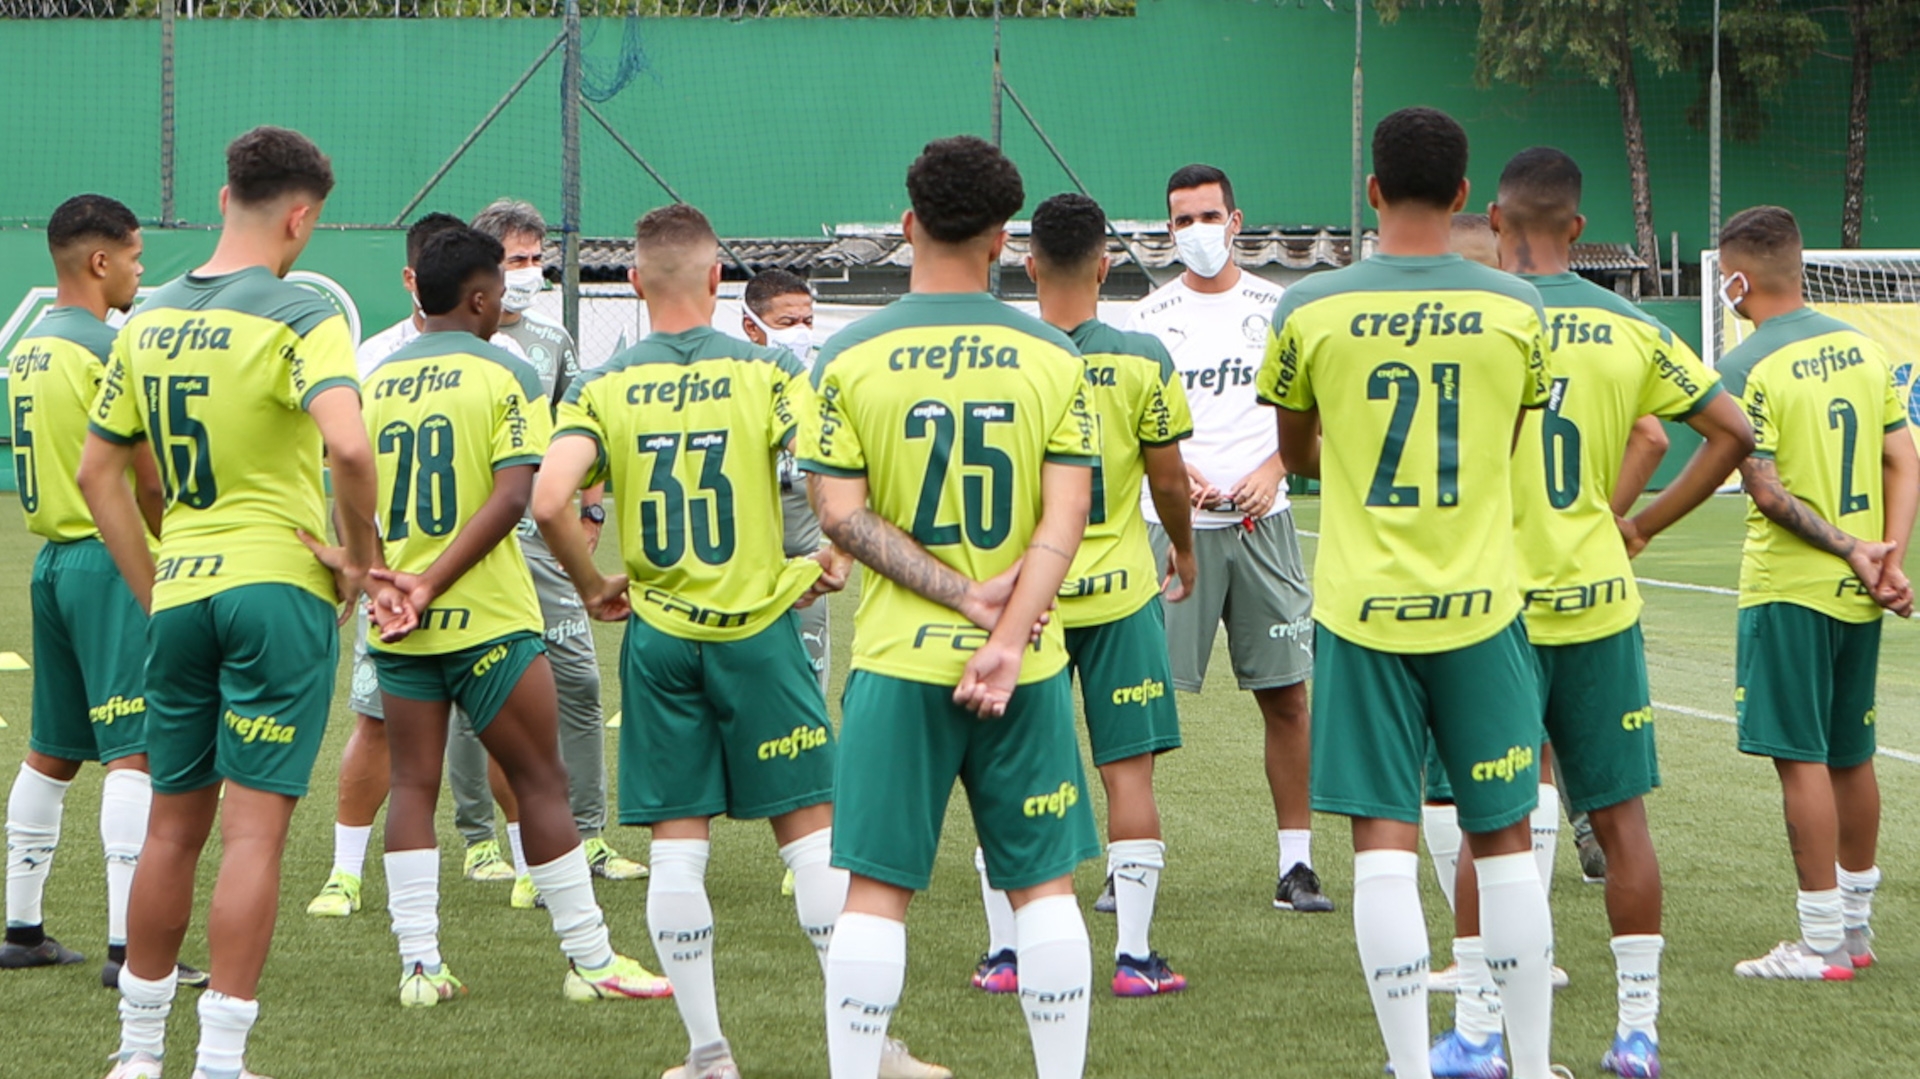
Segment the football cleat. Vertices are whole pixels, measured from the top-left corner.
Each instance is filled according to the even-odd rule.
[[[1502,1054],[1503,1039],[1500,1033],[1492,1033],[1484,1044],[1476,1046],[1457,1031],[1450,1031],[1434,1042],[1429,1052],[1430,1069],[1434,1079],[1507,1079],[1510,1067]]]
[[[1334,902],[1322,893],[1320,880],[1314,870],[1302,862],[1297,862],[1278,880],[1273,904],[1276,909],[1291,910],[1298,912],[1332,912],[1335,908]]]
[[[482,882],[502,882],[514,880],[515,876],[512,865],[503,858],[499,843],[495,840],[489,839],[468,847],[465,857],[463,872],[467,879]]]
[[[639,862],[625,857],[616,852],[603,837],[595,837],[584,842],[584,849],[592,875],[608,880],[621,881],[643,878],[649,874],[649,867]]]
[[[443,962],[437,972],[430,973],[425,970],[424,963],[416,962],[400,984],[399,995],[402,1007],[431,1007],[443,1002],[449,1002],[466,995],[467,989]]]
[[[162,1073],[161,1061],[145,1053],[135,1052],[128,1059],[122,1060],[116,1055],[109,1058],[115,1063],[104,1079],[161,1079]]]
[[[1112,984],[1113,994],[1122,997],[1137,997],[1152,996],[1183,991],[1188,984],[1185,977],[1171,970],[1165,958],[1155,952],[1144,959],[1123,955],[1118,957]]]
[[[359,909],[361,904],[361,877],[336,868],[328,878],[319,894],[308,904],[307,914],[318,917],[347,917]]]
[[[1855,977],[1855,968],[1844,947],[1826,955],[1814,951],[1802,941],[1784,941],[1763,957],[1736,963],[1735,973],[1742,977],[1775,980],[1831,981],[1849,981]]]
[[[545,907],[544,901],[541,897],[529,874],[515,878],[510,897],[510,905],[512,909],[528,910]]]
[[[210,983],[210,973],[182,963],[176,965],[176,983],[179,988],[206,989]],[[110,958],[102,967],[101,981],[104,989],[118,990],[123,962]]]
[[[1612,1048],[1602,1057],[1601,1070],[1625,1079],[1659,1079],[1661,1071],[1657,1045],[1643,1031],[1634,1031],[1625,1038],[1616,1036]]]
[[[1115,892],[1113,873],[1108,873],[1102,891],[1096,899],[1092,909],[1098,913],[1113,914],[1117,912],[1117,902]]]
[[[84,955],[67,948],[48,935],[35,945],[24,945],[9,941],[0,945],[0,969],[21,969],[76,964],[84,961]]]
[[[780,893],[782,897],[790,898],[794,896],[796,887],[796,879],[793,869],[787,868],[783,877],[780,888]]]
[[[889,1037],[883,1048],[878,1075],[878,1079],[953,1079],[952,1071],[942,1066],[919,1060],[912,1055],[903,1041]]]
[[[1017,958],[1015,951],[1003,949],[999,952],[983,956],[977,965],[972,978],[973,987],[992,994],[1009,994],[1018,992]]]
[[[1850,960],[1855,969],[1864,969],[1872,966],[1877,959],[1871,945],[1873,933],[1870,927],[1863,926],[1845,929],[1845,947]]]
[[[576,1002],[667,997],[673,995],[669,979],[651,972],[638,962],[628,957],[616,955],[610,965],[596,970],[586,970],[572,963],[563,985],[565,998]]]

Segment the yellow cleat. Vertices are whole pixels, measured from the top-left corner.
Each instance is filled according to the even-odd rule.
[[[359,909],[361,904],[361,878],[336,868],[332,873],[317,896],[311,901],[307,909],[309,915],[319,917],[347,917]]]
[[[592,875],[609,880],[621,881],[645,878],[649,873],[648,867],[640,862],[625,857],[616,852],[603,837],[595,837],[584,842],[584,849]]]
[[[794,897],[796,884],[794,871],[789,867],[785,873],[781,886],[780,893],[783,897]]]
[[[528,910],[545,907],[544,901],[529,874],[515,878],[510,897],[510,905],[513,909]]]
[[[415,963],[412,971],[403,980],[400,986],[400,1002],[403,1007],[431,1007],[444,1002],[449,1002],[466,995],[467,991],[464,985],[444,963],[436,974],[425,972],[423,963]]]
[[[645,998],[663,998],[673,995],[669,979],[651,972],[638,962],[628,957],[616,955],[612,963],[598,970],[585,970],[575,963],[571,966],[563,986],[565,998],[576,1002]]]
[[[505,882],[515,879],[512,865],[504,859],[498,841],[486,840],[468,847],[466,854],[463,871],[467,879],[482,882]]]

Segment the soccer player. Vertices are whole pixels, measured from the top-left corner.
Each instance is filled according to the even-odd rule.
[[[372,644],[389,726],[393,805],[388,815],[385,862],[393,927],[400,944],[402,1006],[431,1006],[464,993],[464,986],[442,960],[438,938],[438,853],[433,824],[452,704],[458,702],[491,755],[501,763],[520,807],[528,864],[570,965],[562,990],[573,1001],[669,996],[669,983],[613,950],[566,794],[566,773],[559,756],[552,670],[545,656],[539,601],[513,533],[526,510],[552,417],[532,366],[485,341],[496,330],[505,286],[498,240],[465,227],[433,235],[419,256],[416,273],[425,333],[383,361],[368,379],[367,429],[376,447],[387,562],[374,608],[380,631]]]
[[[1282,294],[1281,287],[1239,269],[1230,255],[1242,221],[1228,176],[1213,166],[1194,164],[1175,171],[1167,183],[1169,226],[1186,270],[1134,306],[1125,329],[1157,336],[1171,355],[1191,405],[1195,432],[1182,449],[1190,480],[1199,588],[1191,601],[1165,610],[1175,687],[1184,692],[1201,691],[1217,633],[1224,618],[1233,670],[1240,689],[1252,692],[1265,726],[1265,765],[1278,828],[1278,876],[1274,907],[1304,912],[1333,911],[1312,864],[1309,794],[1310,720],[1305,684],[1313,672],[1311,601],[1270,414],[1258,402],[1253,385],[1268,335],[1266,324]],[[1172,541],[1153,499],[1143,491],[1141,501],[1156,556],[1164,563]]]
[[[1452,215],[1450,249],[1469,261],[1497,269],[1501,268],[1498,238],[1491,224],[1490,215],[1482,213],[1462,212]]]
[[[127,901],[146,830],[151,793],[146,754],[144,677],[146,616],[114,567],[74,478],[84,443],[88,411],[103,376],[115,333],[103,319],[132,307],[140,281],[143,244],[138,220],[124,204],[100,195],[79,195],[59,205],[47,223],[47,237],[57,278],[55,302],[21,338],[8,361],[16,486],[29,531],[44,538],[30,583],[36,671],[29,747],[7,804],[6,940],[0,946],[0,970],[78,963],[85,958],[44,933],[43,894],[60,837],[64,795],[85,761],[98,760],[105,766],[99,826],[106,859],[108,957],[101,973],[104,986],[116,988],[126,952]],[[141,516],[155,534],[165,503],[152,453],[143,446],[132,457]],[[205,986],[205,974],[181,967],[181,984]]]
[[[804,279],[780,268],[756,273],[744,289],[741,329],[748,340],[757,345],[788,349],[806,371],[813,352],[814,298]],[[779,457],[784,556],[789,558],[812,557],[821,547],[822,531],[806,495],[806,487],[791,453],[783,449]],[[823,693],[827,690],[830,661],[830,627],[828,603],[812,603],[799,610],[802,638]]]
[[[1520,618],[1521,594],[1514,566],[1511,450],[1523,409],[1545,404],[1543,315],[1533,286],[1449,253],[1450,218],[1466,201],[1467,138],[1457,122],[1437,110],[1413,107],[1388,115],[1374,129],[1368,196],[1379,217],[1380,254],[1355,266],[1311,277],[1290,289],[1273,318],[1275,330],[1258,382],[1262,399],[1277,406],[1280,449],[1290,471],[1322,478],[1323,534],[1317,568],[1314,808],[1351,817],[1355,855],[1354,923],[1362,966],[1395,1074],[1405,1079],[1429,1076],[1427,1000],[1429,949],[1416,882],[1423,760],[1431,736],[1452,783],[1462,829],[1478,861],[1483,951],[1500,982],[1518,1079],[1547,1079],[1550,1065],[1552,924],[1533,854],[1528,818],[1536,803],[1541,732],[1537,675]]]
[[[334,179],[328,158],[306,137],[286,129],[258,126],[228,145],[220,238],[209,261],[154,292],[119,333],[95,404],[77,478],[100,534],[136,600],[151,612],[146,657],[147,746],[154,794],[148,832],[129,902],[128,961],[120,975],[122,1036],[113,1079],[158,1076],[180,945],[190,920],[198,860],[218,812],[223,853],[207,924],[212,988],[199,1002],[198,1079],[237,1079],[258,1006],[254,996],[273,932],[288,820],[306,790],[328,717],[338,656],[336,603],[355,602],[380,555],[374,528],[374,461],[361,416],[350,333],[344,318],[324,297],[282,280],[308,243]],[[168,501],[156,553],[125,477],[143,439],[155,449]],[[328,522],[322,478],[322,452],[331,475],[344,550],[327,566],[308,548]]]
[[[1505,167],[1490,215],[1499,236],[1501,262],[1537,288],[1548,316],[1550,392],[1546,408],[1528,412],[1514,459],[1516,536],[1526,628],[1541,670],[1544,717],[1571,812],[1588,813],[1611,870],[1605,881],[1617,983],[1617,1033],[1602,1067],[1628,1079],[1657,1079],[1662,887],[1642,797],[1659,784],[1646,664],[1638,619],[1641,603],[1629,561],[1654,537],[1706,500],[1752,448],[1753,436],[1737,402],[1683,342],[1618,295],[1570,272],[1571,249],[1586,224],[1580,210],[1582,175],[1574,160],[1555,148],[1539,147],[1518,153]],[[1454,1031],[1434,1044],[1434,1074],[1487,1075],[1501,1064],[1499,998],[1477,936],[1478,904],[1463,872],[1455,953],[1462,978]],[[1672,484],[1638,514],[1616,519],[1610,502],[1635,425],[1645,415],[1687,422],[1704,442]]]
[[[847,877],[830,865],[834,752],[831,728],[793,607],[843,586],[851,559],[831,549],[788,559],[754,523],[770,521],[779,508],[777,456],[794,437],[794,397],[806,395],[804,371],[788,351],[749,344],[711,328],[720,277],[718,238],[702,212],[676,203],[648,212],[637,224],[632,284],[647,307],[652,333],[570,389],[536,497],[535,515],[594,617],[628,620],[622,661],[621,822],[653,830],[647,920],[691,1043],[685,1064],[666,1073],[672,1079],[737,1079],[739,1073],[719,1020],[713,965],[714,918],[705,883],[713,816],[769,820],[782,858],[794,873],[796,912],[821,961],[846,895]],[[601,576],[570,506],[574,490],[605,481],[616,488],[625,575]],[[943,1078],[944,1068],[902,1074]]]
[[[618,854],[602,835],[607,821],[607,786],[599,667],[589,622],[573,587],[530,516],[519,524],[519,538],[541,600],[549,656],[559,694],[561,751],[570,779],[570,802],[595,875],[612,881],[645,877],[648,867]],[[475,216],[472,226],[500,241],[505,251],[506,294],[499,334],[515,341],[533,365],[555,409],[580,371],[574,342],[565,328],[530,309],[543,284],[542,251],[548,225],[535,207],[523,201],[502,198]],[[481,777],[485,759],[475,740],[458,730],[449,752],[449,781],[456,794],[456,822],[468,843],[468,867],[478,868],[497,855],[491,809]],[[605,516],[600,488],[582,491],[578,510],[592,546],[597,544]],[[518,909],[531,909],[539,894],[516,856],[516,881],[509,901]]]
[[[829,340],[815,366],[813,407],[801,426],[797,452],[827,536],[866,565],[843,715],[843,762],[836,774],[833,864],[853,874],[845,911],[836,924],[827,967],[828,1053],[833,1079],[873,1079],[906,973],[906,911],[914,892],[927,887],[953,782],[965,784],[990,883],[1008,892],[1015,914],[1020,993],[1040,1079],[1076,1079],[1084,1072],[1091,972],[1088,934],[1072,892],[1071,871],[1098,851],[1075,734],[1064,635],[1057,619],[1035,630],[1065,580],[1087,522],[1099,445],[1085,397],[1085,364],[1064,334],[993,299],[984,290],[1024,191],[1014,164],[984,140],[964,135],[930,142],[908,171],[903,231],[914,250],[909,295]]]
[[[1100,289],[1107,275],[1106,218],[1098,203],[1080,194],[1061,194],[1042,202],[1033,213],[1028,274],[1035,283],[1042,320],[1067,334],[1087,361],[1087,394],[1102,446],[1089,525],[1059,598],[1070,664],[1079,674],[1092,754],[1108,796],[1108,869],[1119,923],[1112,991],[1119,996],[1148,996],[1184,990],[1186,983],[1148,943],[1165,851],[1153,786],[1155,756],[1180,745],[1162,609],[1157,600],[1162,577],[1147,539],[1138,492],[1145,483],[1170,542],[1166,596],[1178,604],[1192,592],[1195,575],[1187,474],[1178,443],[1192,433],[1185,394],[1165,348],[1151,335],[1119,331],[1096,318]],[[984,857],[976,851],[990,933],[989,950],[975,974],[974,985],[991,992],[1017,992],[1014,916],[1005,894],[985,880]]]
[[[1761,205],[1732,217],[1720,235],[1722,299],[1759,328],[1718,365],[1729,389],[1742,399],[1755,430],[1756,450],[1740,469],[1751,504],[1742,562],[1736,661],[1738,742],[1741,752],[1772,758],[1783,789],[1787,830],[1798,879],[1799,938],[1734,968],[1741,977],[1843,982],[1874,962],[1870,916],[1880,871],[1875,863],[1881,803],[1873,762],[1876,750],[1875,695],[1883,607],[1907,616],[1914,602],[1903,564],[1913,523],[1920,466],[1881,346],[1848,325],[1805,306],[1801,234],[1789,210]]]
[[[365,857],[374,821],[389,792],[389,753],[380,688],[368,641],[369,621],[365,608],[356,611],[349,702],[357,721],[342,754],[337,785],[334,856],[328,879],[306,910],[311,916],[348,917],[360,907]],[[442,231],[467,229],[464,221],[446,213],[428,213],[408,229],[402,281],[412,300],[413,310],[405,319],[362,342],[357,352],[358,369],[363,382],[381,362],[425,332],[425,319],[420,309],[415,268],[427,240]],[[465,869],[469,879],[514,881],[514,864],[523,864],[517,803],[497,763],[489,761],[488,774],[493,796],[502,805],[516,863],[501,860],[497,846],[470,850]],[[496,332],[490,342],[525,361],[516,341]],[[454,723],[464,726],[469,722],[456,706]]]

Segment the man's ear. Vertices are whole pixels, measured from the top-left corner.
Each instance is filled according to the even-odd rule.
[[[1457,213],[1463,211],[1470,193],[1470,181],[1463,178],[1453,200],[1451,212]]]
[[[1584,231],[1586,220],[1584,214],[1576,214],[1573,221],[1569,238],[1569,244],[1578,242]]]
[[[1096,279],[1098,284],[1104,285],[1106,282],[1110,273],[1111,265],[1111,256],[1107,254],[1102,254],[1099,261],[1099,266]]]
[[[716,297],[723,277],[722,267],[717,257],[709,269],[708,280],[708,291],[710,297]]]
[[[637,267],[631,267],[627,273],[627,278],[636,296],[642,300],[646,298]]]
[[[1377,212],[1382,208],[1383,202],[1377,176],[1370,174],[1366,180],[1367,201],[1369,206]]]
[[[108,252],[104,249],[96,249],[89,254],[88,261],[88,268],[94,277],[104,279],[108,274],[110,260]]]
[[[990,257],[993,264],[998,265],[1008,240],[1008,234],[1004,228],[993,237],[990,247]]]
[[[1024,257],[1024,267],[1026,275],[1029,280],[1037,283],[1037,277],[1035,260],[1033,254],[1029,254]]]

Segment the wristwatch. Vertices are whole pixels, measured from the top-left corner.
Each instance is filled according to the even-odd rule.
[[[580,509],[580,516],[582,520],[598,525],[604,525],[606,518],[606,513],[603,506],[598,504],[582,505]]]

